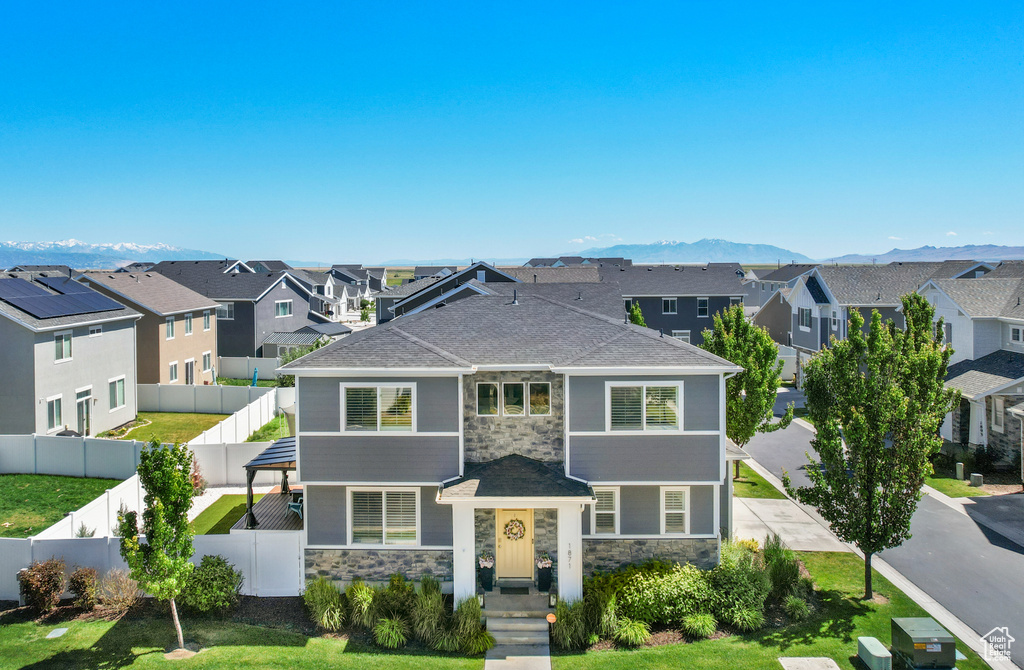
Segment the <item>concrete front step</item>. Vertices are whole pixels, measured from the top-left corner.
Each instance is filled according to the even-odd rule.
[[[541,632],[546,636],[548,632],[548,624],[546,620],[541,618],[488,618],[487,623],[487,629],[493,633],[497,631],[518,631]]]
[[[533,618],[544,619],[550,613],[554,611],[549,608],[548,609],[528,610],[499,610],[483,609],[483,617],[490,619],[507,618],[526,619]]]
[[[498,593],[487,593],[484,600],[484,609],[491,611],[532,611],[549,610],[549,596],[545,594],[517,595],[502,595]]]
[[[521,646],[539,646],[548,645],[549,640],[547,635],[515,635],[504,633],[499,631],[494,637],[496,645]]]

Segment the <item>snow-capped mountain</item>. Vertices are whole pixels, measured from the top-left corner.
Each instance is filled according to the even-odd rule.
[[[157,262],[162,260],[209,259],[218,259],[226,256],[205,251],[177,247],[161,243],[148,245],[128,242],[100,244],[93,244],[74,239],[52,242],[0,242],[0,267],[7,268],[18,265],[35,264],[64,264],[76,269],[113,269],[135,261]]]
[[[629,258],[638,263],[678,262],[685,263],[730,262],[761,263],[792,262],[808,262],[809,258],[801,254],[772,245],[740,243],[725,240],[705,238],[693,243],[680,242],[673,240],[662,240],[647,244],[621,244],[608,247],[587,249],[571,255],[589,257],[620,257]]]

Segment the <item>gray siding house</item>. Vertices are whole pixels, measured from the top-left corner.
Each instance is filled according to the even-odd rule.
[[[142,315],[74,281],[60,273],[5,273],[0,276],[0,351],[0,434],[55,434],[69,429],[83,435],[95,435],[136,419],[136,321]]]
[[[725,378],[740,369],[690,344],[588,309],[593,298],[579,300],[556,289],[545,295],[537,289],[509,295],[472,295],[437,309],[424,310],[348,336],[281,368],[296,377],[297,476],[304,485],[305,575],[327,575],[337,581],[384,580],[395,571],[414,579],[432,573],[462,598],[477,593],[477,556],[493,553],[498,580],[535,579],[536,556],[546,552],[552,559],[559,596],[570,601],[581,596],[584,575],[657,556],[712,567],[731,528],[731,481],[728,477],[724,401]]]

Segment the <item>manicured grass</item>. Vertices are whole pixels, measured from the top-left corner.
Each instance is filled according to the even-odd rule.
[[[217,499],[213,504],[198,515],[191,523],[195,535],[228,534],[232,525],[244,515],[246,510],[246,494],[226,494]],[[254,504],[265,494],[253,494]]]
[[[273,441],[288,436],[289,431],[286,417],[282,414],[273,418],[272,420],[263,426],[246,439],[246,442],[262,442]]]
[[[399,268],[388,268],[387,275],[387,284],[390,286],[397,286],[402,284],[404,280],[411,280],[413,277],[413,268],[407,268],[403,269]]]
[[[0,537],[23,538],[37,534],[63,518],[67,513],[77,510],[120,483],[120,480],[70,477],[47,475],[7,474],[0,476]]]
[[[648,668],[700,668],[704,670],[760,670],[781,667],[776,660],[781,656],[831,657],[843,669],[863,668],[856,660],[858,636],[874,636],[887,646],[891,642],[890,621],[891,617],[928,616],[925,612],[886,580],[875,572],[874,579],[875,591],[889,599],[885,604],[863,601],[863,562],[854,555],[843,553],[799,553],[818,585],[820,608],[805,622],[776,629],[767,628],[757,633],[733,636],[713,641],[706,640],[688,644],[675,644],[629,651],[602,651],[552,656],[552,665],[555,670],[596,669],[600,670]],[[959,640],[956,647],[968,656],[968,660],[957,663],[960,670],[978,670],[989,667]]]
[[[813,420],[810,417],[807,408],[794,408],[794,418],[800,418],[809,423],[813,426],[814,424]]]
[[[785,495],[773,486],[745,463],[740,462],[740,479],[733,479],[733,495],[737,497],[748,498],[777,499],[786,499]]]
[[[227,418],[229,415],[221,414],[152,412],[138,412],[138,418],[139,422],[146,421],[150,423],[135,428],[119,438],[125,440],[135,440],[149,442],[154,439],[163,443],[185,443]]]
[[[968,497],[987,496],[991,495],[978,487],[971,487],[968,481],[958,480],[951,476],[938,473],[926,477],[926,484],[951,497]]]
[[[339,638],[309,637],[297,632],[214,619],[191,619],[185,616],[182,622],[186,643],[196,643],[204,648],[202,652],[188,660],[167,661],[163,654],[174,642],[174,634],[169,615],[158,618],[147,616],[110,621],[69,621],[58,624],[42,625],[17,619],[12,615],[0,616],[0,669],[32,668],[173,668],[205,670],[240,670],[285,668],[296,670],[387,668],[397,670],[434,669],[478,670],[483,667],[484,660],[410,653],[387,653]],[[63,636],[48,641],[44,636],[59,625],[70,629]]]
[[[218,377],[216,381],[218,385],[227,386],[251,386],[251,378],[247,379],[239,379]],[[276,379],[272,380],[257,380],[257,387],[275,387],[279,384]]]

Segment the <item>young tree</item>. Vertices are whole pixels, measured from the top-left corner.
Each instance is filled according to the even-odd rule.
[[[181,592],[194,566],[189,561],[193,553],[192,532],[187,516],[192,503],[194,489],[190,474],[193,454],[184,444],[164,445],[155,440],[141,451],[138,472],[142,485],[146,492],[142,523],[140,529],[136,512],[123,510],[118,515],[120,534],[120,552],[129,567],[131,578],[137,581],[141,589],[159,599],[169,601],[179,648],[184,646],[183,635],[177,612],[175,599]],[[141,541],[140,534],[145,536],[145,542]]]
[[[726,430],[728,438],[742,449],[757,432],[767,433],[786,428],[793,419],[793,405],[789,406],[785,414],[779,422],[773,422],[773,411],[781,378],[783,364],[778,357],[778,346],[771,338],[767,330],[754,324],[745,317],[742,305],[736,305],[714,316],[713,329],[704,331],[703,349],[742,367],[743,371],[726,380]],[[739,461],[735,461],[735,476],[739,478]]]
[[[643,327],[647,327],[640,307],[638,303],[633,301],[628,312],[629,321],[633,324]]]
[[[864,319],[855,311],[851,317],[848,337],[815,355],[805,368],[804,388],[808,411],[818,431],[811,444],[820,461],[809,460],[808,475],[813,485],[793,490],[787,476],[783,478],[788,492],[804,503],[814,506],[842,540],[856,544],[865,555],[865,599],[873,597],[871,562],[873,554],[898,545],[910,537],[910,522],[918,504],[925,476],[932,471],[928,458],[942,446],[939,429],[945,415],[959,402],[959,392],[945,387],[944,380],[952,349],[942,346],[943,321],[933,324],[934,308],[921,296],[913,293],[902,298],[906,329],[898,329],[891,321],[883,323],[878,312],[874,310],[866,338],[862,330]]]

